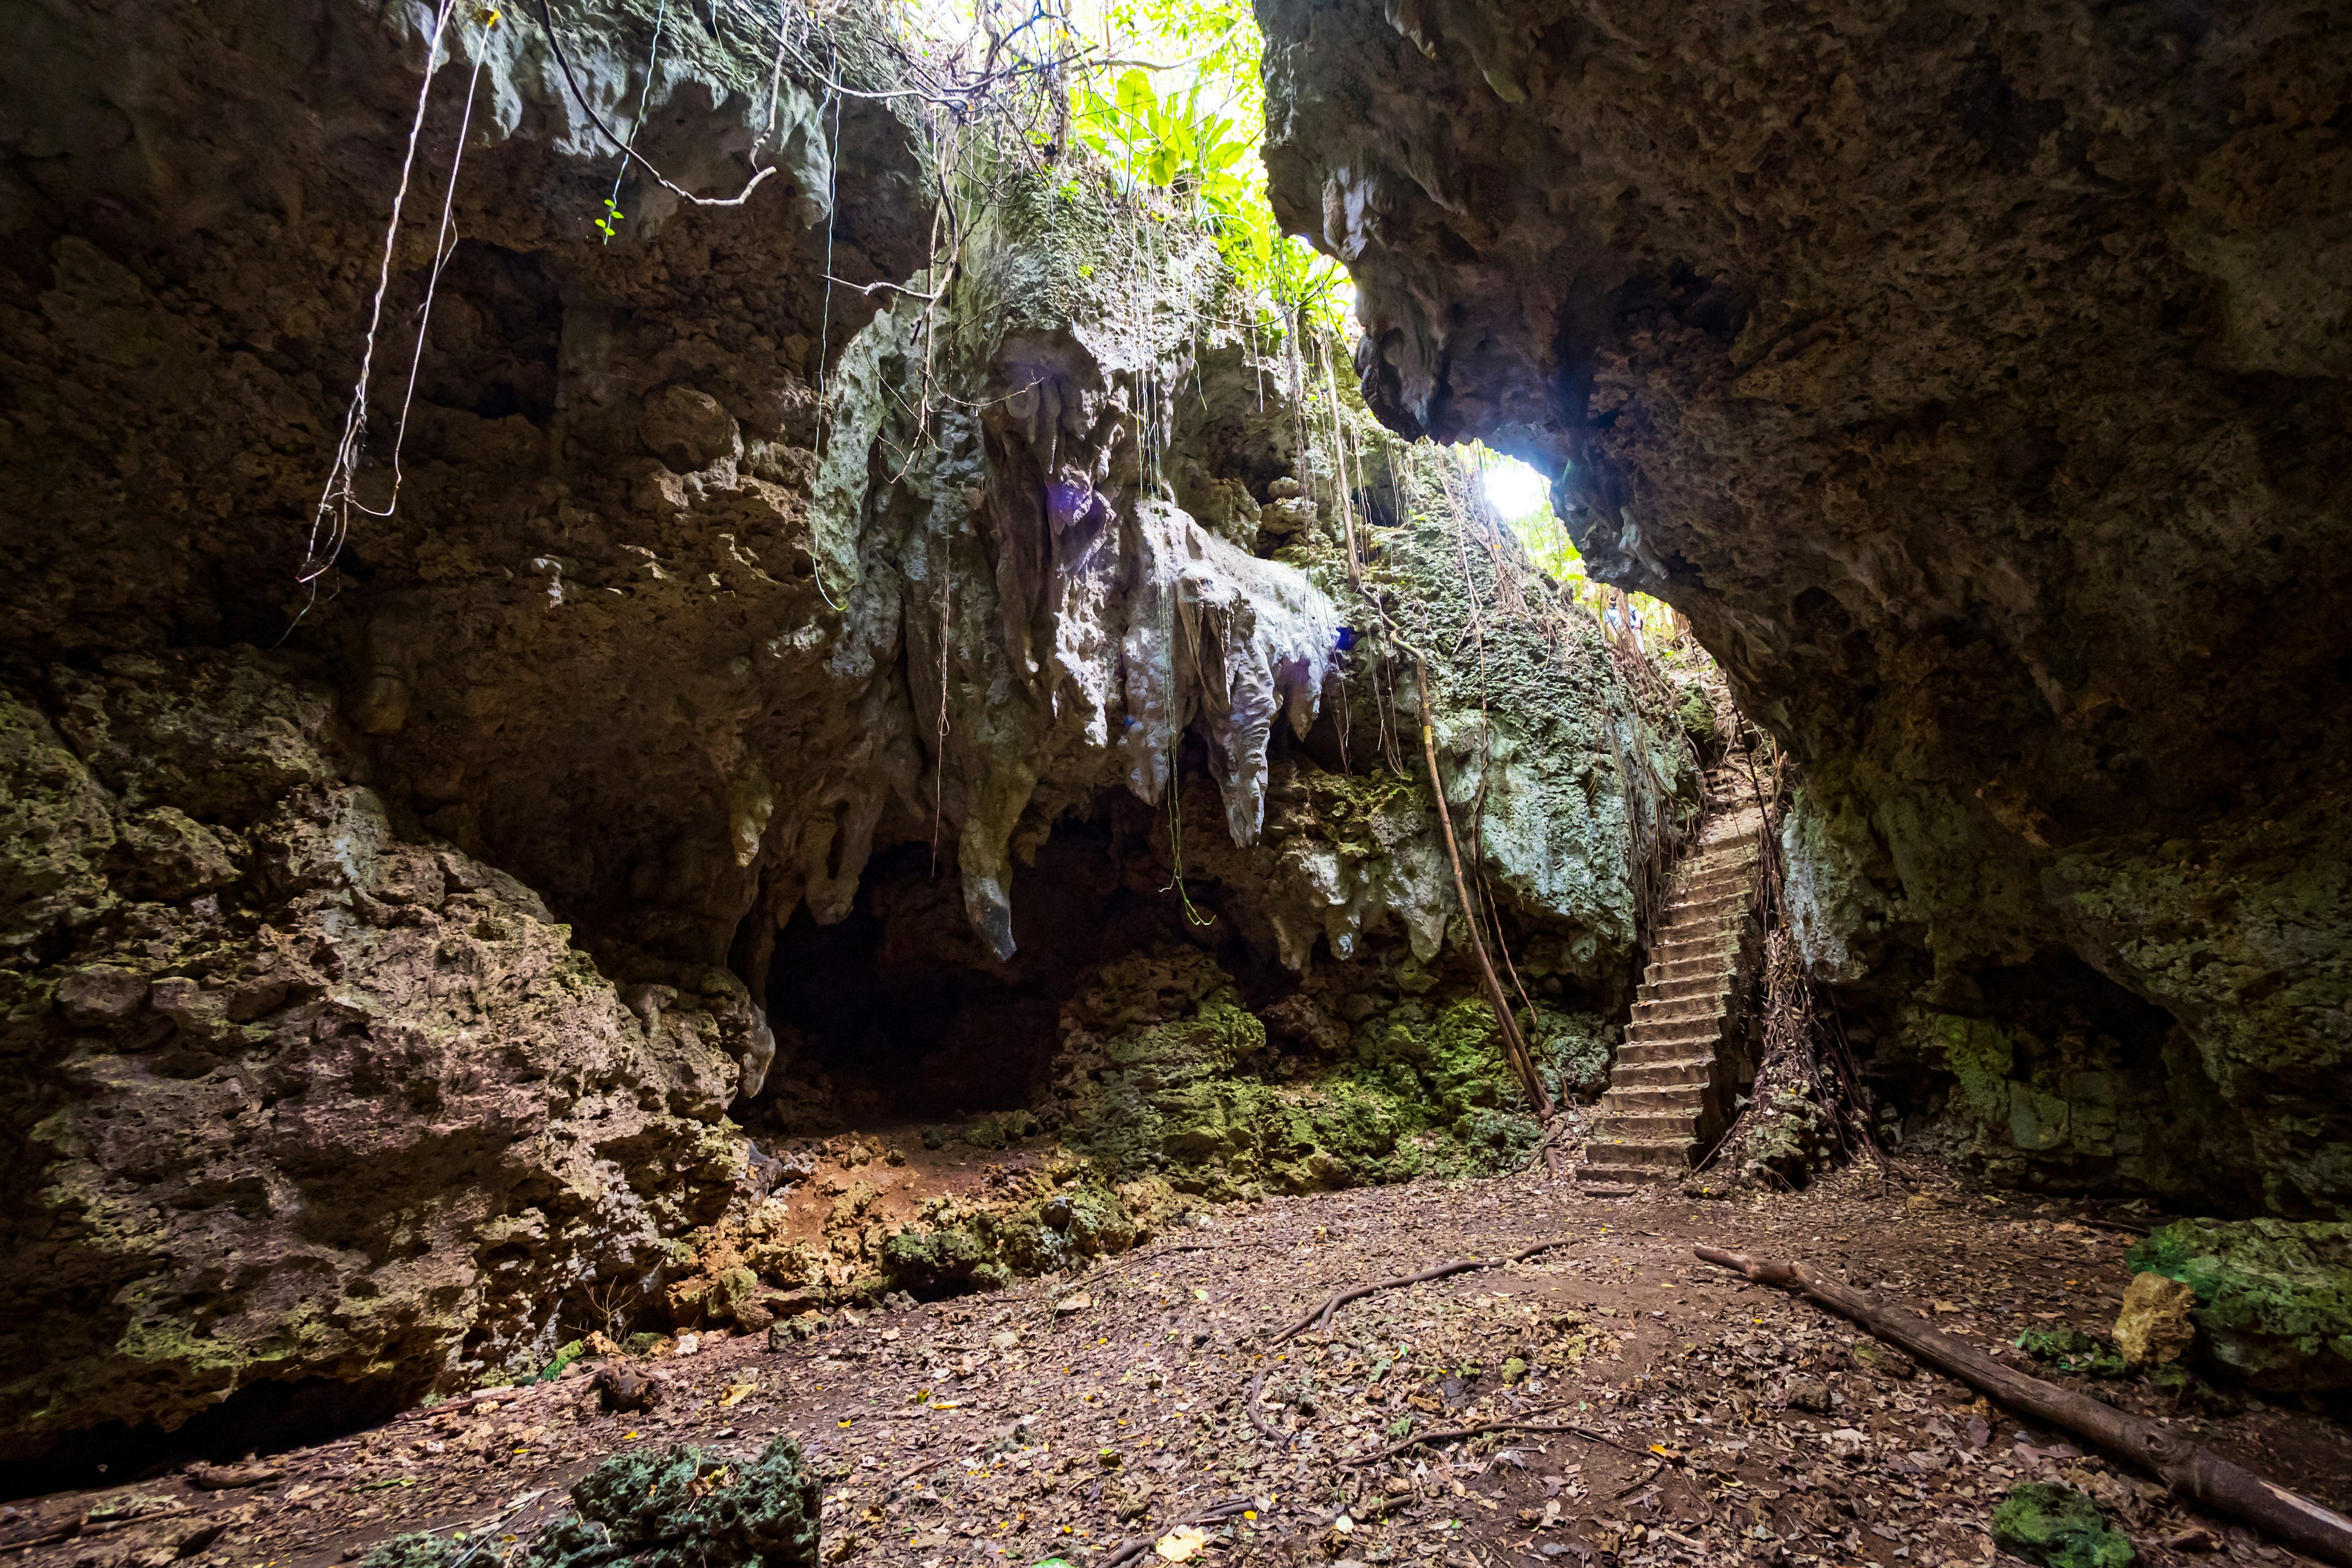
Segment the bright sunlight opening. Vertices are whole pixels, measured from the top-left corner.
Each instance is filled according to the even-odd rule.
[[[1515,459],[1490,454],[1486,458],[1481,482],[1487,500],[1498,516],[1509,522],[1528,517],[1549,504],[1549,481],[1534,468]]]

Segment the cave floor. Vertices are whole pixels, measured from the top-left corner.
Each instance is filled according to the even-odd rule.
[[[1972,1191],[1929,1173],[1914,1188],[1850,1171],[1805,1193],[1721,1202],[1655,1195],[1595,1200],[1543,1173],[1361,1190],[1229,1207],[1078,1276],[1026,1280],[1006,1293],[835,1318],[813,1340],[772,1352],[764,1336],[703,1341],[695,1353],[652,1363],[664,1395],[646,1415],[605,1415],[583,1375],[412,1414],[360,1436],[268,1458],[260,1485],[206,1493],[171,1475],[131,1489],[158,1500],[154,1521],[29,1549],[16,1560],[123,1567],[338,1563],[399,1532],[431,1527],[526,1541],[564,1509],[564,1488],[598,1459],[632,1445],[686,1442],[747,1458],[780,1430],[798,1436],[824,1475],[828,1563],[1087,1562],[1225,1499],[1249,1510],[1208,1529],[1204,1562],[1504,1564],[1663,1564],[1729,1557],[1884,1567],[1990,1561],[1990,1510],[2017,1480],[2065,1479],[2092,1491],[2158,1568],[2206,1552],[2283,1563],[2293,1555],[2173,1502],[2154,1484],[2026,1426],[1933,1372],[1902,1379],[1854,1359],[1850,1324],[1695,1261],[1695,1243],[1801,1258],[1867,1279],[1981,1344],[2059,1322],[2103,1331],[2116,1314],[2132,1233],[2069,1202]],[[2124,1405],[2187,1425],[2228,1457],[2341,1509],[2352,1505],[2352,1430],[2332,1416],[2271,1402],[2193,1411],[2131,1381],[2103,1385]],[[1568,1242],[1522,1263],[1367,1296],[1264,1362],[1252,1351],[1341,1289],[1564,1237]],[[1510,1419],[1581,1425],[1589,1434],[1503,1432],[1354,1466],[1405,1432]],[[121,1488],[26,1501],[0,1528],[0,1547],[80,1516]],[[1263,1368],[1262,1415],[1281,1444],[1254,1432],[1242,1401]]]

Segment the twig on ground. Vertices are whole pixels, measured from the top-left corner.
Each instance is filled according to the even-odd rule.
[[[1369,1295],[1468,1272],[1518,1263],[1536,1254],[1567,1244],[1573,1237],[1562,1237],[1539,1243],[1506,1257],[1453,1261],[1413,1274],[1391,1278],[1335,1293],[1319,1308],[1268,1342],[1268,1350],[1279,1345],[1311,1329],[1327,1329],[1333,1315],[1339,1307]]]
[[[1369,1467],[1415,1447],[1454,1441],[1495,1431],[1521,1430],[1571,1435],[1645,1458],[1654,1458],[1643,1451],[1573,1423],[1547,1423],[1529,1420],[1505,1420],[1451,1429],[1439,1429],[1412,1436],[1363,1458],[1340,1460],[1343,1468]]]
[[[2178,1493],[2266,1531],[2299,1549],[2339,1563],[2352,1565],[2352,1521],[2234,1464],[2175,1431],[2011,1368],[1914,1315],[1884,1304],[1874,1294],[1828,1280],[1801,1262],[1754,1258],[1714,1247],[1696,1248],[1701,1259],[1739,1272],[1751,1280],[1796,1291],[2011,1406],[2078,1436],[2153,1471]]]

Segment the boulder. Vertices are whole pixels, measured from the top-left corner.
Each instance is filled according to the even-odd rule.
[[[2179,1361],[2193,1345],[2197,1331],[2191,1315],[2197,1300],[2194,1289],[2160,1273],[2145,1271],[2136,1274],[2127,1286],[2114,1330],[2114,1341],[2127,1363],[2136,1365],[2160,1365]]]

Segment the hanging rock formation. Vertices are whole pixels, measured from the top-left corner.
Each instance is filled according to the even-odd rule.
[[[1680,607],[1733,678],[1742,707],[1790,743],[1808,781],[1787,827],[1791,900],[1816,973],[1850,988],[1845,1013],[1882,1085],[2000,1173],[2063,1184],[2119,1184],[2310,1215],[2352,1205],[2346,991],[2352,941],[2352,616],[2341,482],[2352,448],[2352,163],[2341,19],[2293,5],[1771,7],[1704,0],[1625,10],[1574,0],[1504,6],[1490,0],[1260,0],[1276,213],[1349,266],[1358,286],[1364,396],[1396,430],[1484,438],[1546,465],[1589,568]]]
[[[1197,227],[1121,205],[1096,174],[998,169],[999,199],[965,213],[952,279],[929,268],[934,149],[895,99],[831,95],[823,75],[885,91],[898,68],[881,21],[851,6],[785,54],[675,26],[652,61],[653,5],[484,15],[453,8],[377,315],[379,268],[427,60],[433,12],[321,3],[112,11],[16,0],[0,207],[0,500],[12,564],[0,600],[0,982],[11,1067],[0,1235],[0,1455],[24,1456],[97,1425],[171,1428],[264,1382],[365,1384],[390,1400],[537,1369],[597,1300],[663,1303],[761,1196],[740,1122],[824,1113],[822,1041],[768,1018],[809,931],[882,932],[857,967],[1004,999],[1003,1028],[945,1033],[963,1084],[1003,1077],[1006,1040],[1044,1058],[1183,1053],[1088,1002],[1131,985],[1169,943],[1248,1020],[1230,1135],[1199,1150],[1177,1105],[1157,1150],[1094,1153],[1217,1195],[1489,1163],[1528,1141],[1474,1007],[1431,798],[1411,753],[1374,760],[1417,711],[1346,583],[1334,459],[1306,431],[1307,386],[1247,323]],[[1565,1089],[1595,1088],[1645,873],[1696,789],[1668,697],[1632,687],[1580,619],[1517,622],[1496,608],[1524,571],[1488,529],[1474,570],[1407,456],[1357,451],[1381,493],[1429,500],[1365,526],[1369,567],[1431,610],[1444,784],[1517,938],[1544,1058]],[[371,416],[347,540],[312,586],[296,577],[374,320]],[[1087,1069],[1035,1088],[1077,1143],[1132,1089]],[[682,188],[740,203],[696,206],[619,163],[598,120]],[[1068,1227],[992,1248],[992,1266],[1053,1267]],[[932,1258],[934,1289],[975,1284],[979,1261]],[[1301,1108],[1353,1096],[1316,1131],[1292,1136]],[[435,262],[451,173],[453,249]]]

